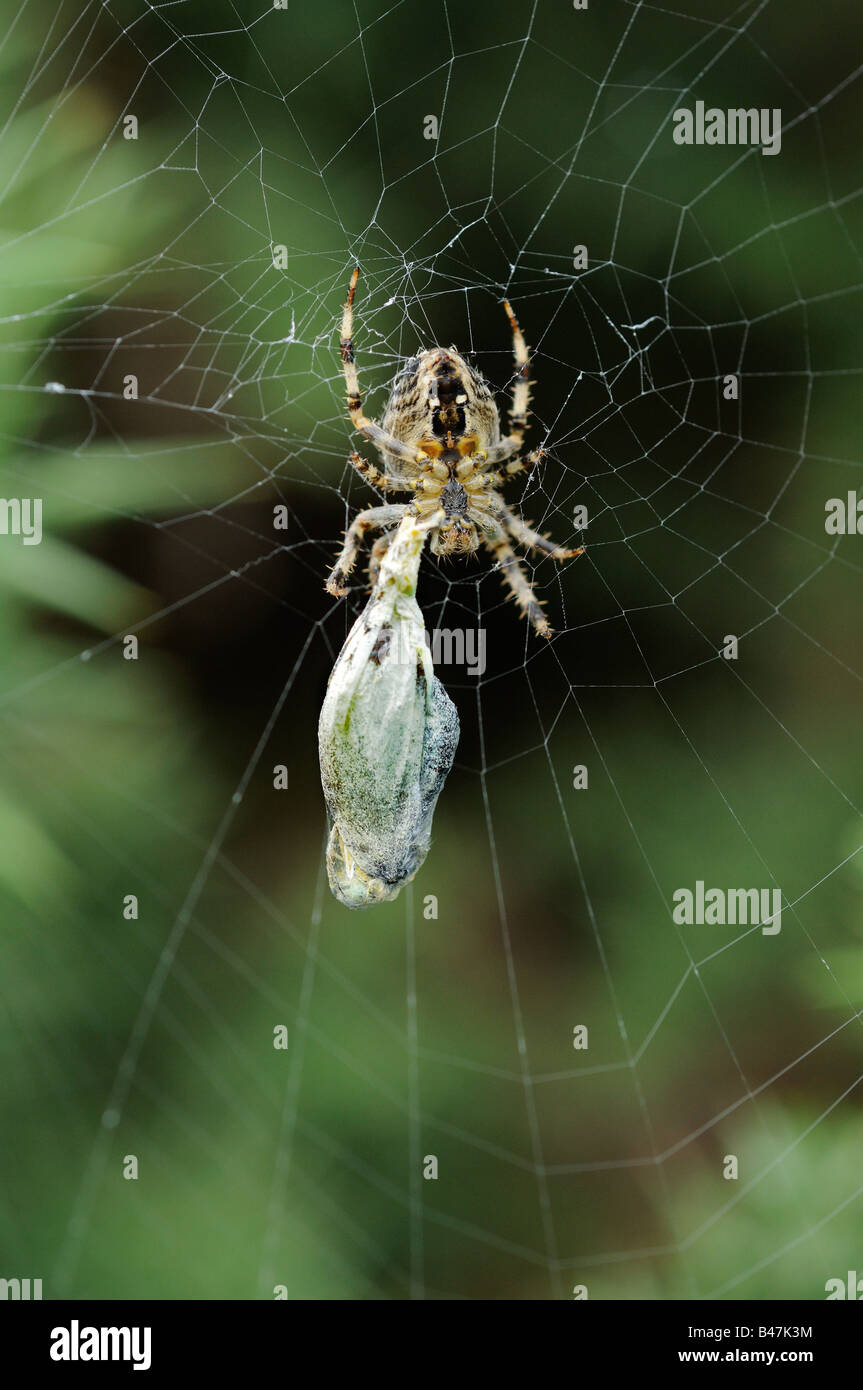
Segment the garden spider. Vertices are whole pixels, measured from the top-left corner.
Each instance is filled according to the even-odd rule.
[[[355,360],[353,337],[353,303],[360,270],[353,270],[341,325],[340,344],[350,414],[355,428],[382,454],[383,470],[353,451],[349,462],[373,487],[414,493],[412,502],[369,507],[354,518],[325,588],[336,597],[344,596],[363,536],[372,529],[391,528],[374,544],[370,569],[372,582],[396,524],[407,513],[424,518],[442,510],[444,517],[431,533],[431,551],[439,556],[473,553],[482,542],[497,560],[501,575],[521,611],[540,635],[548,637],[552,631],[509,539],[563,561],[581,554],[584,548],[563,549],[539,534],[507,506],[497,492],[509,478],[542,461],[543,450],[532,451],[524,458],[513,458],[522,447],[529,397],[529,360],[525,341],[508,300],[503,303],[513,334],[515,377],[507,436],[501,438],[499,413],[488,385],[454,348],[432,347],[409,359],[395,380],[381,426],[365,416]]]

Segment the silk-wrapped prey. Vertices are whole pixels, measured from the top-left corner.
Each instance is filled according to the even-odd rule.
[[[458,711],[434,673],[423,618],[415,596],[421,552],[429,530],[440,521],[439,515],[422,522],[409,514],[403,518],[382,560],[371,597],[349,634],[332,671],[319,722],[319,750],[322,785],[332,825],[327,851],[328,878],[333,895],[349,908],[365,908],[396,898],[403,884],[413,878],[428,853],[435,806],[454,758],[459,736]]]

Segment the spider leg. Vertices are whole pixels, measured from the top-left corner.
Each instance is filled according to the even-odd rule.
[[[391,436],[362,412],[363,398],[360,390],[353,338],[353,303],[360,267],[356,267],[353,272],[343,313],[340,331],[340,351],[347,393],[348,407],[354,427],[378,448],[414,465],[425,460],[425,455]]]
[[[393,539],[393,532],[388,532],[377,539],[372,548],[369,564],[369,581],[373,588],[377,582],[381,563]]]
[[[373,486],[385,489],[412,491],[416,485],[416,479],[409,479],[400,475],[392,474],[380,469],[357,452],[353,450],[349,457],[348,461],[363,478]]]
[[[552,632],[540,602],[535,595],[533,589],[500,524],[493,523],[493,527],[488,530],[483,538],[485,544],[497,561],[501,575],[521,612],[533,626],[538,634],[549,638]]]
[[[532,451],[522,458],[517,458],[506,464],[506,466],[490,473],[484,470],[480,470],[484,481],[487,485],[497,487],[503,486],[507,480],[540,464],[548,452],[540,448]]]
[[[504,300],[504,309],[507,315],[513,335],[514,369],[514,381],[511,404],[508,417],[509,434],[487,450],[487,464],[492,465],[510,458],[520,450],[526,428],[530,389],[530,362],[525,340],[515,315],[508,300]]]
[[[407,510],[408,504],[388,504],[382,506],[369,508],[357,514],[347,531],[342,549],[326,583],[326,591],[336,597],[342,597],[347,591],[347,581],[356,561],[356,556],[365,534],[368,530],[390,525],[400,520]]]
[[[528,351],[522,332],[509,302],[505,299],[504,306],[512,331],[514,355],[515,375],[512,404],[509,413],[509,422],[510,438],[517,437],[520,446],[526,426],[530,389],[530,371]]]
[[[584,546],[573,549],[558,546],[537,532],[519,516],[512,511],[499,499],[493,513],[503,524],[512,537],[527,549],[539,550],[558,560],[573,558],[583,553]]]

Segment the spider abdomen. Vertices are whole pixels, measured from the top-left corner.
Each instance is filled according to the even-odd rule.
[[[500,437],[498,412],[490,389],[484,380],[456,350],[436,347],[421,352],[408,360],[394,384],[381,427],[395,438],[425,448],[424,441],[442,444],[451,441],[455,448],[466,436],[477,436],[484,448],[496,444]]]

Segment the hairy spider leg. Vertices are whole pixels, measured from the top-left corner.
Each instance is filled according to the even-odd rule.
[[[539,550],[557,560],[574,558],[583,553],[583,546],[574,549],[558,546],[537,532],[519,516],[515,514],[502,502],[498,501],[493,508],[494,514],[502,522],[511,536],[527,549]]]
[[[369,579],[372,589],[377,582],[381,563],[392,541],[395,531],[388,531],[377,539],[372,548],[369,563]]]
[[[502,467],[491,472],[486,470],[482,472],[482,476],[487,486],[498,488],[504,486],[509,479],[533,468],[539,465],[546,456],[546,451],[540,448],[532,451],[523,457],[512,460]]]
[[[425,460],[425,455],[391,436],[363,413],[363,398],[360,390],[353,338],[353,303],[360,267],[356,267],[352,275],[342,317],[340,333],[340,350],[346,386],[348,407],[354,427],[377,447],[414,465]]]
[[[389,504],[370,508],[358,513],[346,532],[343,547],[328,579],[326,586],[327,592],[336,597],[343,597],[347,591],[346,582],[355,564],[358,551],[364,536],[370,530],[391,525],[401,520],[407,511],[409,504]]]
[[[520,450],[527,424],[527,416],[530,393],[530,364],[527,345],[513,310],[508,300],[504,300],[504,309],[507,315],[513,335],[514,379],[511,404],[508,417],[509,433],[497,444],[487,450],[484,462],[488,467],[510,458]]]
[[[493,523],[483,537],[484,543],[496,560],[503,580],[521,612],[533,626],[538,634],[550,638],[552,631],[539,600],[535,596],[533,589],[500,523]]]
[[[411,491],[416,487],[416,478],[411,479],[398,475],[388,473],[367,460],[355,450],[349,456],[348,461],[360,475],[371,485],[383,489]]]

